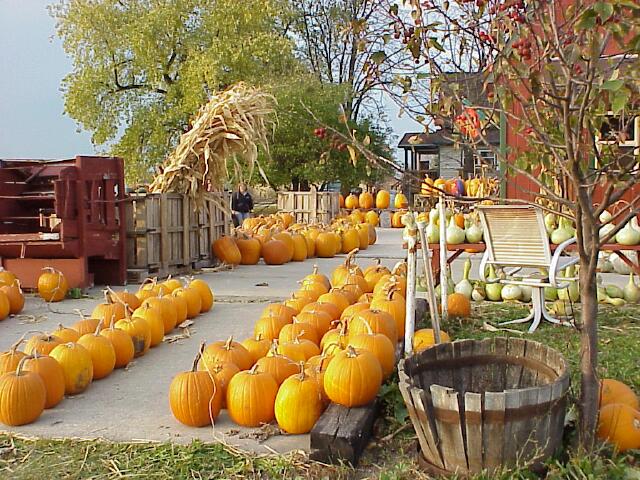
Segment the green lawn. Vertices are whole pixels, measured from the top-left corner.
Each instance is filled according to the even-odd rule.
[[[385,416],[376,426],[376,439],[369,447],[359,467],[355,470],[345,466],[328,466],[307,461],[302,455],[272,456],[251,456],[220,444],[193,443],[187,446],[165,444],[115,443],[107,442],[27,440],[0,434],[0,478],[14,479],[103,478],[203,479],[212,478],[304,478],[336,480],[346,478],[414,479],[430,478],[418,468],[414,432],[403,419],[406,412],[395,383],[383,386],[383,397],[386,405]],[[640,393],[640,373],[638,358],[640,339],[640,307],[611,308],[602,307],[599,332],[600,356],[600,376],[621,379]],[[566,456],[549,461],[547,479],[640,479],[640,468],[634,466],[640,461],[640,455],[611,456],[610,448],[604,447],[599,455],[588,457],[572,455],[568,446]],[[474,306],[473,320],[464,323],[452,322],[446,328],[453,338],[481,338],[496,335],[481,328],[485,321],[495,325],[498,321],[520,317],[526,312],[523,306],[485,303]],[[576,396],[579,348],[579,332],[568,328],[542,325],[535,334],[527,336],[561,350],[571,363],[573,376],[572,397]],[[540,478],[527,470],[522,469],[489,478]],[[501,332],[508,336],[517,334]]]

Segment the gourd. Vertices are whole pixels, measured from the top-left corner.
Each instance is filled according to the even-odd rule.
[[[616,242],[622,245],[636,245],[640,243],[640,232],[639,232],[631,226],[631,222],[627,222],[625,226],[620,230],[616,233],[615,238]]]
[[[569,286],[565,288],[559,289],[557,291],[557,295],[559,300],[566,301],[577,302],[580,296],[580,293],[578,283],[575,281],[569,281]],[[572,265],[566,268],[565,273],[561,278],[570,278],[574,277],[575,273],[575,267]]]
[[[178,373],[172,380],[169,389],[169,402],[172,413],[177,420],[188,426],[199,427],[210,425],[220,412],[222,397],[221,390],[211,375],[205,371],[199,371],[197,367],[201,357],[204,346],[202,344],[194,360],[190,371]]]
[[[0,422],[10,426],[16,426],[28,424],[33,422],[39,418],[43,411],[46,403],[46,388],[44,382],[38,374],[24,369],[24,364],[27,359],[23,358],[19,363],[16,370],[13,372],[6,373],[0,377]]]
[[[436,224],[434,215],[430,214],[429,218],[429,222],[426,228],[426,235],[428,243],[438,243],[440,236],[439,228]]]
[[[483,231],[476,221],[472,221],[467,229],[466,227],[465,233],[466,239],[468,243],[477,243],[481,241],[483,236]]]
[[[521,299],[522,295],[522,291],[519,285],[506,284],[508,285],[504,285],[501,291],[501,296],[503,300],[513,301]]]
[[[629,277],[629,281],[625,286],[623,290],[623,297],[627,302],[634,303],[638,303],[640,300],[640,288],[635,284],[634,277],[634,273],[630,271]]]
[[[282,383],[276,395],[274,409],[275,417],[281,429],[290,434],[301,434],[309,433],[322,413],[324,407],[321,396],[321,389],[314,377],[305,374],[304,363],[300,363],[300,374],[291,376]]]
[[[620,298],[620,299],[624,297],[624,293],[622,289],[616,285],[609,285],[605,286],[606,295],[612,298]]]
[[[608,223],[604,225],[599,229],[599,239],[601,240],[608,237],[609,235],[616,227],[614,224]]]
[[[613,217],[611,213],[607,210],[606,209],[601,212],[599,216],[599,220],[602,225],[607,224],[611,221]]]
[[[237,424],[248,427],[257,427],[262,424],[271,422],[275,418],[274,405],[278,389],[278,385],[270,374],[258,371],[256,364],[251,370],[238,372],[230,381],[227,387],[226,398],[227,409],[230,417]]]
[[[489,282],[497,280],[496,272],[492,264],[489,267],[489,274],[487,278],[488,282],[486,283],[485,288],[487,298],[491,301],[500,301],[502,297],[501,296],[503,285],[499,283],[491,283]]]
[[[456,224],[454,215],[452,216],[449,222],[449,224],[446,230],[446,240],[448,244],[454,245],[463,243],[465,240],[465,231]]]
[[[473,287],[469,279],[469,275],[471,268],[471,262],[469,258],[467,258],[464,264],[463,273],[463,277],[461,281],[455,286],[454,291],[465,296],[466,298],[470,299],[473,291]]]
[[[481,282],[477,282],[474,286],[473,289],[472,294],[471,296],[474,301],[482,301],[486,299],[486,289],[485,284]]]
[[[527,285],[521,285],[520,287],[522,294],[520,300],[523,302],[527,303],[531,301],[532,299],[532,287]]]
[[[609,257],[609,261],[613,271],[620,274],[627,275],[632,271],[628,265],[616,254],[610,254]],[[623,251],[622,253],[628,256],[631,251]]]
[[[556,245],[560,244],[569,239],[573,237],[575,233],[573,228],[571,226],[570,220],[563,217],[560,217],[557,228],[551,233],[551,242]]]
[[[558,299],[558,289],[554,287],[544,287],[544,296],[546,301],[554,301]]]
[[[555,229],[557,224],[557,216],[553,213],[547,213],[544,217],[544,222],[546,230],[549,236],[550,236]]]

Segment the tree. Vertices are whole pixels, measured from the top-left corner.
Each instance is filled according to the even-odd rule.
[[[382,111],[382,87],[392,82],[392,71],[398,68],[407,57],[403,48],[397,46],[388,46],[391,35],[387,32],[386,13],[380,8],[385,2],[381,0],[292,0],[293,14],[290,30],[296,43],[296,51],[305,64],[322,83],[340,84],[347,87],[343,107],[348,118],[357,120],[370,114]],[[387,61],[380,67],[382,57]]]
[[[167,3],[148,0],[104,0],[97,2],[62,0],[50,8],[57,23],[57,32],[67,53],[73,59],[74,69],[63,81],[66,113],[84,129],[92,132],[92,141],[112,153],[125,157],[128,177],[133,182],[148,180],[154,169],[176,144],[180,134],[189,128],[189,119],[206,100],[209,93],[241,80],[260,85],[301,70],[293,55],[293,42],[281,34],[281,19],[289,12],[286,0],[215,0],[175,0]]]
[[[456,140],[473,148],[480,147],[488,123],[498,123],[500,118],[517,130],[521,147],[495,153],[511,174],[523,175],[535,185],[532,195],[548,209],[573,220],[580,263],[581,320],[578,326],[581,336],[580,445],[588,450],[594,446],[599,388],[597,374],[597,298],[596,269],[600,247],[640,211],[640,198],[636,191],[630,199],[630,207],[614,215],[615,227],[600,239],[601,214],[630,192],[640,178],[638,151],[628,152],[618,144],[627,139],[640,111],[640,61],[640,4],[626,0],[608,0],[596,1],[490,0],[426,1],[410,0],[386,5],[391,32],[403,32],[395,41],[403,43],[420,66],[410,75],[398,76],[397,90],[388,89],[404,105],[421,82],[427,82],[432,93],[428,100],[413,105],[412,112],[425,118],[448,119],[457,118]],[[490,106],[473,104],[453,88],[443,95],[440,87],[445,73],[474,71],[485,73],[487,91],[495,100]],[[474,135],[469,135],[470,115],[484,117]],[[358,138],[352,138],[353,145],[368,158],[372,158]],[[604,134],[608,142],[598,141]]]
[[[345,118],[341,111],[342,103],[349,94],[346,85],[322,84],[313,75],[306,75],[272,87],[272,92],[278,101],[278,120],[268,156],[264,154],[261,161],[269,181],[275,186],[287,186],[292,185],[294,189],[306,189],[312,184],[318,187],[327,182],[340,180],[345,191],[361,182],[373,183],[384,173],[384,169],[373,168],[366,162],[352,162],[344,142],[332,141],[330,137],[320,138],[314,130],[318,124],[309,114],[307,109],[311,110],[323,123],[342,129],[346,128],[353,129],[361,135],[369,135],[372,149],[378,154],[388,156],[386,145],[387,132],[379,129],[369,119],[351,120],[344,125]]]

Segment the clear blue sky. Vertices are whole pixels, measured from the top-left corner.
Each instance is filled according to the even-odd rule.
[[[87,132],[78,132],[75,122],[65,115],[60,82],[72,69],[71,61],[65,54],[54,30],[54,21],[49,15],[46,7],[52,0],[0,0],[0,64],[3,70],[0,76],[0,158],[66,158],[81,154],[95,153]],[[419,126],[407,118],[398,119],[395,106],[389,104],[389,120],[398,139],[406,130],[419,130]]]

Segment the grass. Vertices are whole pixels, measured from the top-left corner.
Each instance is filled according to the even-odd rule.
[[[71,478],[78,479],[140,478],[147,479],[305,479],[350,479],[417,480],[431,478],[418,466],[416,450],[417,444],[413,429],[406,422],[406,410],[394,382],[383,386],[382,395],[385,406],[385,417],[376,424],[376,439],[370,444],[357,470],[343,465],[329,466],[309,461],[301,454],[257,456],[244,453],[219,443],[207,444],[196,442],[186,446],[163,443],[115,443],[103,441],[58,440],[31,440],[0,434],[0,478],[13,479]],[[620,379],[640,393],[640,372],[638,361],[638,346],[640,342],[640,307],[627,307],[612,309],[602,306],[599,320],[600,376]],[[634,454],[614,456],[607,446],[591,457],[573,454],[568,450],[562,459],[551,459],[546,466],[546,479],[640,479],[640,455]],[[526,313],[526,309],[519,305],[482,303],[475,305],[474,321],[462,323],[453,322],[445,327],[453,338],[486,338],[497,334],[481,329],[484,321],[495,325],[500,321],[517,318]],[[579,333],[573,329],[542,324],[536,333],[526,337],[538,340],[563,352],[572,365],[572,396],[576,398],[578,381]],[[496,479],[529,479],[541,478],[524,467],[490,476],[476,476],[473,480]],[[526,325],[513,329],[526,330]],[[508,336],[516,333],[499,332]]]

